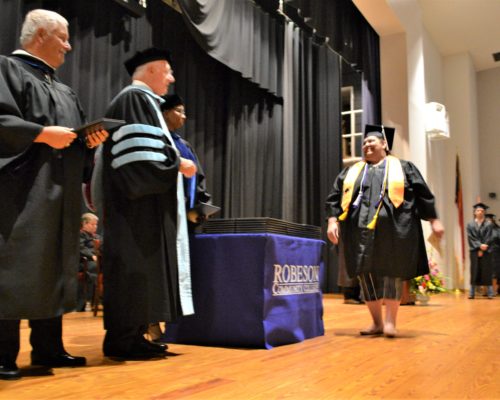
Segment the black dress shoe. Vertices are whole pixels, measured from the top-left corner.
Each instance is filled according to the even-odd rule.
[[[155,347],[152,347],[150,342],[146,343],[142,341],[138,341],[132,345],[129,349],[115,348],[109,345],[104,346],[103,352],[105,356],[112,358],[116,358],[122,360],[146,360],[162,358],[166,357],[165,350],[161,351]]]
[[[146,345],[147,346],[154,351],[161,353],[163,353],[168,349],[168,345],[167,344],[155,341],[148,341],[147,339],[143,338],[142,340]]]
[[[2,364],[4,365],[0,365],[0,379],[3,380],[13,380],[20,379],[21,375],[20,371],[15,362],[13,363],[8,363],[6,362]]]
[[[153,343],[162,344],[166,345],[167,350],[168,348],[168,344],[167,346],[168,340],[163,333],[159,338],[152,340]]]
[[[38,365],[52,367],[78,367],[86,365],[86,357],[73,356],[66,352],[62,353],[42,356],[35,353],[32,353],[31,357],[32,361],[32,365]]]

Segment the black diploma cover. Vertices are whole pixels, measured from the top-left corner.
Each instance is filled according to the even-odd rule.
[[[191,209],[187,211],[194,211],[198,213],[198,215],[202,215],[208,217],[220,211],[221,209],[220,207],[212,205],[207,203],[200,202]]]
[[[106,118],[100,118],[77,128],[73,129],[73,131],[83,138],[90,134],[99,130],[103,130],[110,131],[123,125],[127,122],[123,120],[112,119]]]

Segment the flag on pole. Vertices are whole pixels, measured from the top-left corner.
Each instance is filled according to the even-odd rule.
[[[455,192],[455,203],[457,208],[458,218],[458,223],[457,228],[455,231],[455,258],[457,263],[459,267],[459,276],[461,281],[463,280],[465,264],[465,228],[464,224],[463,203],[462,189],[459,159],[458,153],[456,156],[456,169]]]

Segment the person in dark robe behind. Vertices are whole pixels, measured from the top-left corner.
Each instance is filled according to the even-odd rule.
[[[441,223],[437,218],[434,197],[414,164],[389,155],[395,129],[374,125],[366,125],[363,146],[364,160],[345,169],[338,175],[326,202],[326,209],[328,220],[327,234],[330,241],[336,245],[342,239],[344,247],[344,260],[349,277],[358,277],[365,301],[370,312],[373,322],[370,327],[359,332],[363,335],[377,335],[384,334],[388,337],[396,336],[396,319],[401,297],[403,281],[429,272],[427,255],[422,230],[421,219],[430,220],[432,232],[440,238],[445,233]],[[385,320],[382,314],[382,304],[385,304]]]
[[[191,160],[195,163],[197,170],[196,175],[189,178],[184,177],[184,191],[186,202],[187,218],[190,223],[189,227],[192,229],[207,217],[198,213],[195,207],[199,202],[211,204],[211,195],[207,192],[206,185],[206,178],[201,164],[195,151],[190,143],[182,137],[178,132],[184,125],[186,120],[185,105],[183,99],[176,94],[163,96],[164,102],[160,105],[163,116],[177,148],[183,158]]]
[[[183,158],[193,161],[197,169],[196,175],[189,178],[183,177],[184,187],[185,205],[187,213],[188,225],[188,229],[190,233],[194,232],[195,228],[205,221],[206,215],[200,213],[195,206],[201,203],[211,204],[211,195],[207,192],[205,175],[201,164],[195,151],[189,142],[182,137],[178,132],[184,125],[186,120],[186,114],[184,101],[178,94],[168,94],[162,97],[164,101],[160,106],[164,120],[178,150]],[[166,343],[167,339],[159,323],[151,323],[148,329],[148,334],[152,341],[162,343]]]
[[[492,233],[492,239],[490,247],[491,252],[492,264],[492,269],[494,280],[495,285],[493,289],[493,294],[497,294],[500,289],[499,283],[500,281],[500,227],[496,221],[496,215],[488,212],[485,216],[486,220],[490,222],[493,226]]]
[[[86,361],[84,357],[73,357],[65,351],[62,339],[62,314],[75,310],[77,297],[78,237],[82,197],[81,186],[86,166],[90,166],[94,147],[107,138],[106,131],[94,132],[85,139],[80,138],[71,130],[85,123],[85,117],[76,94],[56,77],[55,70],[64,63],[66,53],[70,51],[67,21],[59,14],[45,10],[33,10],[27,14],[21,30],[20,42],[23,50],[17,50],[9,56],[0,56],[0,300],[0,379],[18,379],[21,375],[16,363],[20,345],[20,319],[28,319],[31,329],[30,342],[32,347],[31,364],[47,367],[82,366]]]
[[[346,270],[344,253],[343,244],[340,239],[335,247],[338,252],[338,268],[337,283],[343,294],[344,300],[344,304],[365,304],[361,297],[361,289],[359,283],[357,277],[350,278]]]
[[[474,220],[466,225],[469,246],[470,262],[470,286],[469,299],[475,299],[475,294],[476,286],[487,286],[487,295],[489,299],[493,299],[494,295],[493,290],[493,256],[491,246],[494,240],[493,224],[485,219],[485,211],[489,208],[486,204],[479,202],[473,206],[474,210]]]
[[[149,324],[161,321],[172,322],[179,316],[193,314],[190,280],[189,247],[184,202],[182,176],[191,177],[196,173],[196,165],[191,161],[180,157],[161,114],[160,105],[163,100],[160,96],[166,94],[169,84],[174,82],[169,53],[159,49],[151,48],[137,53],[124,64],[132,78],[132,84],[123,89],[112,101],[106,113],[107,117],[125,120],[126,124],[116,131],[103,148],[102,161],[103,221],[106,245],[103,251],[104,325],[106,333],[102,350],[106,356],[124,359],[151,359],[165,356],[166,345],[153,343],[143,338]]]

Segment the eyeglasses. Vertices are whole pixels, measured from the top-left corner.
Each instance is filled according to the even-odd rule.
[[[174,111],[185,116],[186,116],[186,112],[184,108],[174,108]]]

